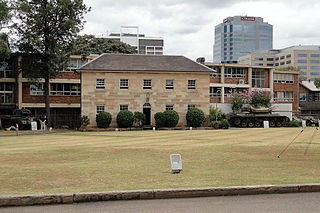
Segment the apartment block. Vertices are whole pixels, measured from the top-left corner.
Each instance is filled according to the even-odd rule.
[[[102,38],[117,40],[123,42],[132,46],[136,48],[138,54],[155,55],[163,55],[164,49],[164,39],[161,37],[148,37],[144,35],[146,34],[140,34],[139,32],[139,28],[137,27],[121,27],[120,32],[121,33],[111,33],[107,35],[109,36],[102,36]],[[129,29],[131,31],[125,31]]]
[[[262,88],[274,93],[273,102],[275,104],[292,104],[292,113],[298,113],[298,84],[299,86],[298,72],[279,71],[274,69],[273,67],[244,65],[236,64],[224,64],[206,62],[203,64],[216,71],[210,75],[210,104],[213,106],[218,103],[229,103],[232,97],[232,93],[237,92],[236,93],[250,91],[254,88]],[[275,112],[280,111],[275,108]]]
[[[278,68],[292,66],[299,68],[301,69],[300,76],[300,80],[309,80],[313,81],[315,78],[320,77],[320,46],[310,45],[299,45],[277,50],[258,51],[245,56],[239,57],[239,64],[251,65],[258,66],[265,66]]]
[[[32,55],[24,54],[12,54],[11,58],[1,62],[0,69],[0,114],[10,114],[13,109],[29,108],[35,117],[39,117],[43,115],[45,111],[45,100],[43,87],[44,79],[39,79],[38,83],[32,83],[29,78],[24,68],[27,66],[30,60],[34,60]],[[54,127],[59,127],[64,126],[75,127],[79,125],[80,117],[80,101],[81,95],[80,74],[75,71],[75,69],[93,59],[96,56],[71,56],[68,67],[57,75],[55,79],[50,80],[50,96],[51,118]]]

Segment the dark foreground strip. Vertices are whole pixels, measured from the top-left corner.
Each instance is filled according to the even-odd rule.
[[[91,193],[60,194],[35,195],[13,196],[0,196],[0,207],[11,206],[45,205],[52,204],[67,204],[85,202],[110,201],[117,200],[129,200],[152,199],[179,198],[204,197],[215,196],[251,195],[264,194],[290,193],[307,192],[320,192],[320,184],[304,184],[300,185],[278,185],[256,186],[230,187],[201,188],[183,189],[146,190],[105,192]]]

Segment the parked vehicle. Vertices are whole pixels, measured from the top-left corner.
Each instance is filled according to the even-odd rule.
[[[39,120],[38,119],[34,119],[32,114],[30,110],[26,109],[14,109],[10,115],[0,115],[1,123],[2,127],[7,128],[13,126],[15,127],[17,123],[19,125],[19,129],[31,129],[31,121],[33,120],[38,122],[39,124]]]
[[[244,108],[238,113],[231,113],[226,115],[227,118],[232,126],[237,127],[241,127],[243,128],[248,127],[252,128],[253,127],[262,127],[263,125],[263,121],[269,121],[269,126],[272,127],[281,127],[286,125],[290,120],[287,116],[282,116],[276,113],[272,114],[272,112],[271,108],[261,107],[257,107],[249,106],[251,107]]]

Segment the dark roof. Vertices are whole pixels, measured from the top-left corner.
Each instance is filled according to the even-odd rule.
[[[183,56],[154,55],[123,54],[109,54],[105,53],[88,63],[84,65],[77,70],[82,71],[122,71],[133,72],[137,71],[166,72],[205,72],[207,73],[215,71],[203,65],[193,61]]]

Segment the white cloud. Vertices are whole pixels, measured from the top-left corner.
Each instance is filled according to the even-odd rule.
[[[259,16],[274,26],[274,48],[281,48],[293,45],[302,44],[320,44],[320,31],[316,29],[319,28],[320,12],[320,0],[293,1],[287,0],[267,0],[249,1],[227,0],[223,1],[219,0],[164,0],[160,1],[156,0],[137,0],[133,1],[125,0],[112,1],[108,0],[85,0],[85,4],[92,7],[92,11],[86,15],[86,23],[85,28],[82,33],[99,35],[114,32],[119,32],[121,26],[139,26],[140,32],[150,36],[157,36],[165,38],[165,54],[184,55],[192,59],[202,56],[205,56],[208,61],[212,61],[212,57],[214,34],[214,26],[222,22],[225,17],[238,15]]]

